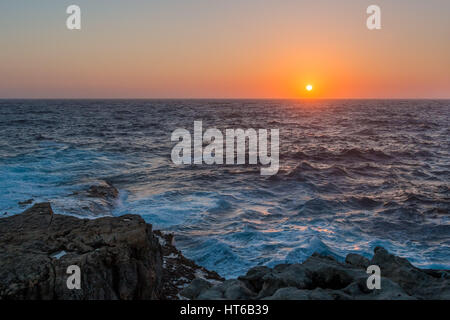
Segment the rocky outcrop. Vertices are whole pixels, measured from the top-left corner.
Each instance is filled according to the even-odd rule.
[[[0,219],[0,299],[74,299],[78,300],[91,299],[177,299],[179,291],[194,278],[201,276],[209,280],[221,279],[218,275],[198,266],[192,261],[185,258],[172,244],[173,235],[166,235],[156,231],[139,216],[131,215],[93,219],[79,219],[74,217],[54,214],[49,203],[39,203],[21,214]],[[81,289],[69,290],[67,286],[67,268],[72,265],[79,266],[81,273]]]
[[[195,280],[204,281],[209,284],[216,284],[225,280],[216,273],[217,272],[210,271],[198,265],[191,260],[186,258],[175,246],[174,235],[161,232],[162,231],[155,231],[154,233],[158,238],[162,247],[163,257],[163,298],[170,300],[184,298],[179,295],[180,291]]]
[[[414,267],[405,259],[400,258],[388,253],[384,248],[377,247],[371,260],[355,254],[348,255],[345,263],[340,263],[331,257],[318,254],[314,254],[302,264],[282,264],[271,268],[260,266],[250,269],[246,275],[214,285],[203,280],[194,281],[180,293],[183,296],[190,299],[222,299],[287,300],[397,300],[424,299],[449,299],[450,289],[450,271],[422,270]],[[367,280],[369,276],[366,272],[368,265],[378,265],[381,270],[381,289],[370,290],[367,286]]]
[[[315,254],[301,264],[281,264],[272,268],[261,266],[255,267],[237,279],[224,280],[217,273],[206,270],[185,257],[174,247],[174,235],[153,230],[140,216],[132,215],[94,219],[84,219],[54,214],[48,202],[35,205],[21,214],[0,219],[0,299],[173,299],[292,300],[407,299],[450,299],[450,272],[446,270],[424,270],[415,267],[405,259],[394,256],[381,247],[377,247],[371,260],[355,254],[348,255],[344,264],[331,257]],[[368,290],[366,268],[371,264],[381,267],[381,290]],[[81,288],[69,290],[67,286],[67,267],[77,265],[81,271]]]
[[[106,181],[99,181],[97,184],[90,186],[88,190],[87,191],[87,195],[90,197],[108,199],[114,199],[118,197],[119,193],[119,191],[110,183]]]
[[[24,201],[19,201],[18,204],[21,208],[22,207],[32,204],[34,201],[34,199],[29,199]]]
[[[77,206],[68,211],[71,212],[75,215],[80,215],[80,213],[84,211],[87,215],[100,217],[110,215],[112,211],[116,206],[119,199],[119,192],[116,187],[107,181],[100,180],[87,186],[83,186],[82,190],[75,191],[70,195],[73,196],[77,199]],[[66,212],[68,208],[65,207]]]
[[[151,225],[146,224],[140,217],[128,215],[115,218],[109,217],[92,220],[75,218],[70,216],[54,215],[48,202],[35,205],[19,215],[0,219],[0,244],[2,248],[0,252],[0,298],[5,299],[156,299],[162,296],[162,252],[158,240],[153,234]],[[81,290],[68,290],[66,283],[68,277],[67,268],[71,265],[77,265],[81,270]]]
[[[427,269],[423,270],[413,266],[407,259],[401,258],[388,253],[388,251],[381,247],[377,247],[374,251],[375,253],[370,263],[380,267],[383,275],[399,285],[404,289],[406,293],[419,299],[437,299],[450,300],[450,270],[435,270]]]

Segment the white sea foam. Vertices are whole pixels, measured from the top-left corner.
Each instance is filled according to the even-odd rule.
[[[0,213],[3,217],[18,213],[28,208],[17,203],[31,199],[35,202],[50,201],[56,213],[93,218],[106,215],[139,214],[155,228],[176,233],[177,246],[186,256],[226,277],[238,276],[254,265],[273,265],[284,262],[300,262],[316,251],[342,259],[351,251],[370,257],[374,247],[380,245],[422,267],[450,268],[449,167],[450,101],[321,101],[305,104],[293,101],[68,101],[0,101]],[[257,168],[246,166],[197,166],[177,167],[170,160],[171,148],[170,133],[177,128],[190,126],[195,119],[202,119],[205,127],[230,128],[280,128],[280,170],[276,176],[261,177]],[[78,192],[99,180],[111,181],[120,191],[119,199],[111,202],[80,196]]]

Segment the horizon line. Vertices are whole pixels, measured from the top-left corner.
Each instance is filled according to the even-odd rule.
[[[430,97],[413,97],[415,98],[408,97],[392,98],[394,97],[376,98],[365,97],[349,98],[328,98],[330,97],[323,98],[319,97],[315,98],[302,97],[294,98],[263,98],[241,97],[237,98],[217,97],[213,98],[205,97],[178,97],[174,98],[168,97],[149,97],[144,98],[122,97],[118,98],[106,97],[81,97],[63,97],[59,98],[53,97],[35,97],[19,98],[21,97],[6,98],[0,97],[0,100],[450,100],[450,96],[448,97],[438,97],[434,98]]]

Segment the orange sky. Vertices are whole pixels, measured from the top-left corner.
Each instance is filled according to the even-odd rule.
[[[0,98],[299,98],[308,97],[331,98],[450,98],[450,1],[442,0],[420,1],[416,0],[376,1],[382,8],[382,31],[369,31],[366,27],[366,7],[374,1],[356,1],[249,0],[220,2],[201,0],[167,1],[124,1],[77,1],[82,10],[82,31],[70,31],[65,28],[65,8],[72,2],[46,0],[31,4],[26,0],[3,1],[0,5],[0,37],[2,41],[0,68]],[[310,94],[306,92],[305,87],[310,82],[315,88]]]

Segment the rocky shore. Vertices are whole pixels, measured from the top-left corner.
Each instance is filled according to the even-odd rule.
[[[394,256],[381,247],[377,247],[371,260],[355,254],[348,254],[345,263],[340,263],[331,257],[314,254],[302,264],[283,264],[270,268],[261,266],[250,269],[247,274],[236,279],[227,280],[220,284],[214,286],[202,279],[196,279],[182,291],[181,295],[190,299],[207,300],[212,299],[253,300],[383,300],[450,299],[450,270],[424,270],[416,268],[405,259]],[[369,290],[367,284],[367,280],[369,276],[366,272],[368,265],[378,265],[381,270],[381,289]]]
[[[0,219],[0,299],[72,299],[77,300],[96,299],[121,299],[128,300],[151,299],[179,299],[178,292],[194,279],[199,278],[214,282],[224,280],[215,273],[211,272],[197,265],[192,261],[185,258],[171,243],[172,236],[155,230],[138,215],[126,215],[118,217],[107,217],[95,219],[79,219],[74,217],[54,214],[49,203],[39,203],[20,214]],[[68,277],[67,268],[71,265],[77,265],[81,271],[81,290],[68,290],[66,283]]]
[[[450,270],[425,270],[414,267],[405,259],[394,256],[381,247],[376,248],[372,260],[355,254],[348,255],[344,264],[332,258],[315,254],[301,264],[284,264],[271,268],[261,266],[253,268],[237,279],[225,280],[216,273],[206,270],[185,257],[175,248],[173,235],[154,230],[140,216],[132,215],[94,219],[84,219],[54,214],[49,203],[38,203],[21,214],[0,219],[0,299],[124,299],[128,300],[151,299],[271,299],[309,300],[326,299],[450,299]],[[370,265],[378,265],[381,269],[381,290],[368,290],[366,283],[368,276],[365,269]],[[68,290],[66,283],[68,276],[67,267],[71,265],[78,265],[81,271],[81,290]],[[107,197],[109,193],[103,188],[89,191],[93,194]]]

